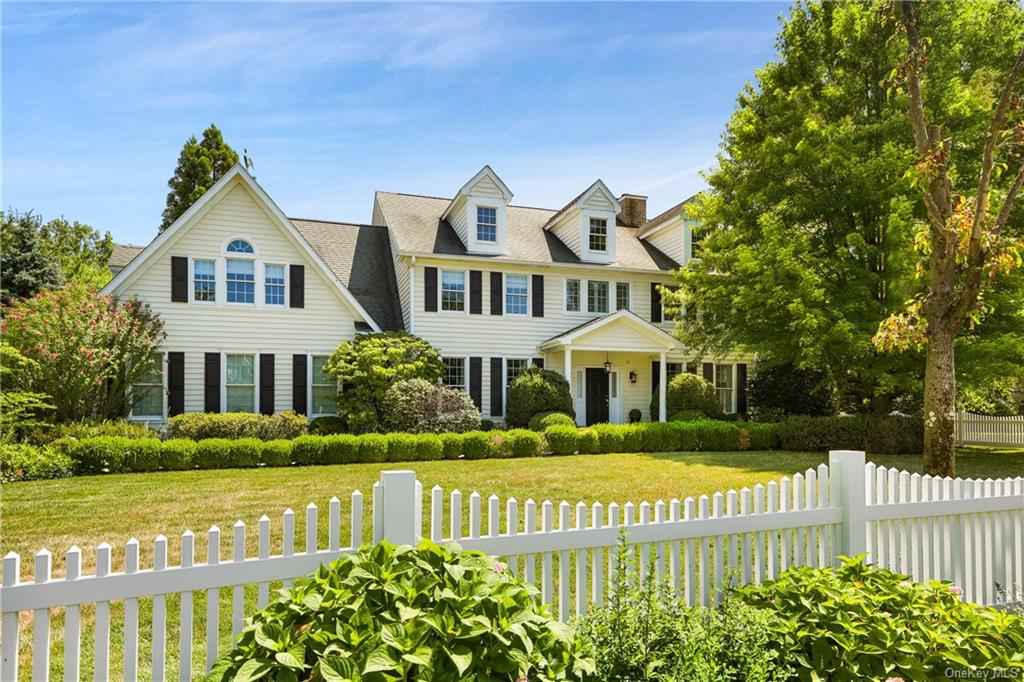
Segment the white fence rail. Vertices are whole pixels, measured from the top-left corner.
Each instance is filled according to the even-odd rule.
[[[422,536],[441,542],[449,540],[505,558],[509,569],[540,588],[542,597],[563,620],[603,602],[614,580],[620,532],[628,536],[628,564],[672,587],[690,604],[712,604],[721,599],[723,585],[767,581],[793,565],[829,566],[837,555],[868,553],[868,560],[921,579],[948,579],[963,587],[963,599],[986,604],[996,603],[998,586],[1024,586],[1024,478],[979,481],[922,476],[865,463],[863,452],[833,452],[827,465],[749,489],[680,500],[618,504],[516,501],[432,488],[424,511],[423,488],[412,471],[384,472],[373,490],[372,538],[410,544]],[[295,518],[290,509],[283,514],[281,552],[270,554],[271,520],[264,515],[257,523],[258,551],[256,557],[245,556],[246,525],[239,521],[232,530],[232,555],[222,557],[220,529],[211,528],[207,535],[208,562],[195,564],[195,537],[190,531],[181,536],[181,565],[168,567],[168,541],[162,536],[155,539],[153,568],[140,569],[138,541],[128,541],[122,573],[112,573],[109,544],[97,548],[95,575],[81,575],[82,552],[73,546],[67,553],[65,578],[51,581],[52,556],[44,549],[35,556],[35,582],[20,582],[20,558],[13,553],[4,558],[0,603],[3,625],[1,680],[19,679],[19,648],[31,657],[31,679],[44,680],[62,667],[65,679],[80,679],[83,640],[91,644],[93,679],[108,680],[114,663],[119,665],[125,679],[186,680],[210,667],[253,610],[268,603],[270,583],[300,577],[360,545],[362,538],[362,496],[354,492],[348,514],[348,531],[343,540],[342,505],[336,497],[329,503],[327,548],[318,546],[318,508],[310,504],[306,510],[304,549],[295,552]],[[112,637],[118,637],[123,655],[115,662],[110,655]],[[169,622],[177,615],[177,643],[168,642]],[[51,656],[53,632],[63,641],[63,652]],[[20,640],[21,628],[31,623],[31,645]],[[194,609],[196,592],[205,603],[205,616]],[[221,626],[220,608],[230,609],[230,624]],[[83,606],[91,610],[92,624],[83,619]],[[63,616],[62,633],[50,620]],[[140,654],[140,631],[149,656]],[[254,586],[257,597],[247,599],[246,588]],[[140,601],[146,601],[145,618],[140,617]],[[171,599],[179,612],[169,615]],[[202,659],[193,671],[193,654]]]
[[[956,430],[957,442],[962,445],[984,445],[1005,446],[1009,447],[1018,446],[1024,447],[1024,415],[1012,416],[988,416],[959,411],[956,417]]]

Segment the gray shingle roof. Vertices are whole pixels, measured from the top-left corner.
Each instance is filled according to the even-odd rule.
[[[444,255],[466,255],[467,251],[451,226],[440,218],[452,199],[385,192],[377,192],[376,197],[389,225],[393,229],[400,251]],[[557,210],[515,206],[508,206],[508,253],[500,256],[480,256],[496,260],[529,261],[540,263],[582,263],[579,257],[553,234],[543,229]],[[679,265],[658,249],[637,238],[638,229],[618,226],[615,266],[634,269],[664,270],[677,269]]]
[[[113,269],[119,269],[123,268],[140,253],[145,249],[145,246],[132,245],[128,244],[115,244],[109,262],[109,266]]]

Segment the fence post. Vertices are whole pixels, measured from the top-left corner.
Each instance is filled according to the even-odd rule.
[[[834,547],[834,554],[852,557],[867,552],[866,515],[866,494],[865,451],[829,451],[829,476],[831,505],[840,507],[842,511],[842,520]],[[838,565],[838,560],[833,556],[833,563]]]
[[[380,488],[380,515],[375,514],[375,522],[380,518],[381,528],[375,529],[374,536],[399,545],[417,545],[422,531],[417,524],[421,511],[420,489],[414,472],[410,470],[381,471]]]

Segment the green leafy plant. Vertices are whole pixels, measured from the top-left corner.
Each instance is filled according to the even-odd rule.
[[[538,601],[536,588],[513,577],[504,565],[478,552],[465,552],[452,545],[444,547],[425,542],[417,548],[382,543],[342,558],[281,593],[279,599],[255,616],[239,637],[236,647],[220,658],[207,679],[243,682],[258,679],[369,682],[400,680],[456,681],[461,679],[492,680],[582,680],[594,667],[567,626],[553,619]]]
[[[579,449],[580,438],[578,429],[575,426],[555,425],[547,428],[544,432],[544,437],[550,452],[555,455],[570,455],[576,453]]]
[[[543,440],[540,434],[531,430],[517,429],[513,429],[504,433],[503,449],[512,456],[519,457],[527,457],[539,455],[543,444]]]
[[[798,567],[785,572],[777,580],[738,589],[737,597],[751,606],[772,610],[782,618],[773,627],[774,637],[794,655],[801,680],[858,680],[897,677],[910,681],[944,679],[947,670],[1001,670],[1024,675],[1024,620],[1016,616],[961,601],[956,587],[940,582],[915,583],[905,576],[866,564],[862,556],[845,560],[839,568]]]
[[[506,419],[511,427],[527,427],[531,418],[538,413],[556,411],[575,416],[569,384],[561,374],[551,370],[530,366],[519,374],[507,388],[507,410]]]
[[[73,462],[69,457],[58,449],[34,446],[26,444],[0,444],[0,481],[5,483],[17,481],[59,478],[73,475]]]
[[[386,430],[413,433],[424,433],[463,432],[476,429],[480,423],[480,412],[466,391],[418,378],[395,382],[388,390],[385,396],[383,418],[383,426]]]
[[[828,417],[811,417],[803,416],[791,417],[778,423],[778,442],[783,449],[797,451],[821,451],[831,449],[856,449],[878,454],[919,454],[923,446],[923,421],[921,417],[885,416],[881,417],[862,414]]]
[[[667,415],[672,415],[686,411],[698,412],[707,417],[719,417],[723,413],[715,388],[709,381],[698,375],[686,373],[680,373],[670,379],[666,388]],[[652,396],[650,407],[650,415],[659,415],[659,407],[660,399],[659,392],[655,391]]]
[[[307,430],[309,434],[318,435],[328,435],[346,433],[346,427],[344,419],[335,415],[326,415],[311,419]]]
[[[204,413],[194,412],[177,415],[168,419],[168,435],[173,438],[186,438],[194,440],[200,440],[208,438],[257,438],[261,440],[288,439],[295,438],[307,432],[308,422],[305,416],[289,411],[272,415],[241,412],[217,413]]]
[[[536,414],[528,420],[528,428],[534,431],[543,432],[548,426],[557,425],[576,426],[575,419],[567,413],[561,412],[553,412],[549,411]]]

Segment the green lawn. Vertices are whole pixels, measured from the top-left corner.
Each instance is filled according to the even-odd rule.
[[[329,499],[336,494],[343,502],[343,520],[348,518],[348,498],[356,488],[364,493],[364,538],[369,539],[371,489],[382,469],[414,468],[429,500],[429,489],[437,483],[447,491],[457,488],[464,492],[464,511],[467,515],[470,492],[522,500],[617,503],[666,500],[748,487],[816,466],[826,460],[825,455],[781,452],[588,455],[568,457],[472,461],[453,461],[111,475],[3,485],[0,551],[21,553],[23,579],[31,579],[34,552],[45,547],[54,553],[54,578],[64,574],[64,553],[74,543],[83,550],[83,574],[93,573],[96,546],[104,540],[113,546],[113,571],[122,570],[124,543],[133,536],[141,541],[141,566],[152,566],[152,539],[159,534],[168,535],[171,565],[177,565],[181,532],[188,528],[196,532],[196,562],[206,561],[206,530],[214,524],[222,528],[222,557],[230,556],[232,524],[240,518],[247,524],[247,555],[256,553],[255,523],[264,512],[272,519],[272,552],[280,552],[281,514],[287,506],[296,511],[296,550],[305,547],[305,505],[312,501],[321,508],[320,547],[327,545],[326,514]],[[964,450],[958,457],[958,473],[966,477],[1000,477],[1024,475],[1024,451]],[[195,593],[193,670],[201,671],[206,594]],[[121,676],[121,604],[112,604],[111,678]],[[55,610],[52,623],[52,677],[62,677],[62,611]],[[168,597],[168,663],[173,671],[177,665],[177,596]],[[150,599],[140,600],[142,679],[148,679]],[[93,607],[83,606],[82,672],[91,671]],[[869,456],[875,463],[919,472],[920,456]],[[31,613],[22,616],[21,669],[27,674],[31,655]],[[220,630],[223,644],[229,639],[230,591],[221,591]],[[254,607],[255,588],[246,588],[247,613]],[[485,499],[483,507],[483,528],[487,527]]]

